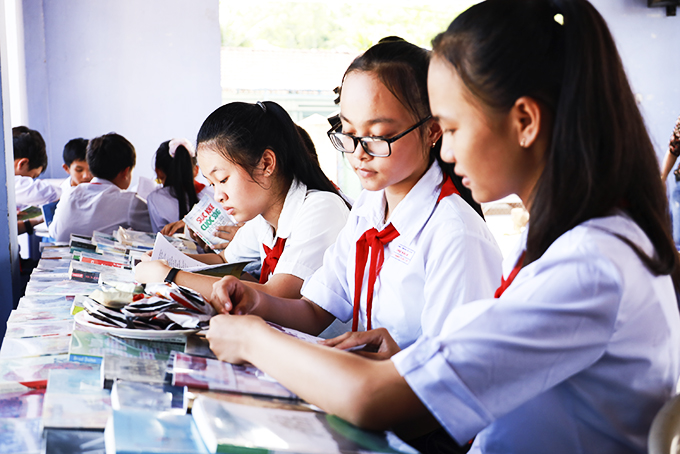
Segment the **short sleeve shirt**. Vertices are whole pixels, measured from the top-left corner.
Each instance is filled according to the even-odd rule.
[[[424,332],[438,332],[444,319],[455,306],[492,295],[500,280],[502,255],[484,220],[457,194],[450,195],[437,203],[444,175],[435,162],[398,205],[388,221],[384,221],[385,205],[384,191],[363,191],[354,206],[346,226],[340,234],[336,243],[326,252],[323,265],[303,286],[302,294],[343,322],[351,320],[353,315],[357,240],[370,228],[381,230],[391,222],[401,235],[384,247],[384,263],[375,283],[372,307],[372,328],[387,328],[400,347],[404,348],[413,343]],[[366,326],[366,293],[368,272],[364,272],[362,288],[359,325]]]
[[[284,249],[273,274],[289,274],[304,280],[321,266],[325,250],[333,243],[346,222],[349,210],[342,198],[333,192],[310,190],[301,182],[294,180],[288,192],[279,218],[277,231],[260,215],[247,222],[238,231],[223,253],[227,262],[234,262],[252,260],[264,260],[266,254],[263,245],[273,248],[277,238],[286,238]]]
[[[457,442],[463,443],[476,436],[471,453],[647,453],[647,437],[652,419],[665,401],[673,395],[680,371],[680,320],[674,289],[669,276],[653,276],[631,248],[612,233],[620,234],[640,247],[648,255],[654,252],[651,243],[642,230],[627,216],[618,214],[588,221],[560,236],[539,259],[522,268],[512,283],[498,299],[487,299],[456,307],[449,315],[439,335],[427,333],[415,344],[391,358],[397,369],[420,399]],[[509,274],[525,245],[526,237],[504,263],[504,276]]]

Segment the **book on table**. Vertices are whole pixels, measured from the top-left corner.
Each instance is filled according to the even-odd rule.
[[[110,391],[102,389],[100,385],[100,372],[96,370],[92,371],[74,370],[50,370],[44,399],[43,412],[43,427],[48,428],[77,429],[103,429],[111,412]]]
[[[186,414],[189,406],[189,394],[186,387],[176,386],[166,383],[146,383],[127,381],[118,379],[114,381],[111,392],[111,405],[114,410],[135,409],[140,409],[156,411],[167,411],[179,414]]]
[[[99,365],[77,363],[68,361],[68,354],[65,353],[61,354],[34,357],[4,359],[0,359],[0,389],[14,388],[17,383],[27,388],[46,388],[49,371],[53,369],[68,369],[95,370],[99,373]]]
[[[169,412],[157,412],[145,410],[114,410],[106,426],[105,435],[106,454],[208,454],[191,415],[180,415]]]
[[[71,336],[71,341],[68,351],[70,361],[86,363],[100,364],[104,355],[114,355],[149,359],[168,360],[173,351],[183,351],[184,345],[181,343],[154,341],[149,340],[120,338],[102,333],[93,333],[75,329]]]
[[[44,430],[43,436],[45,445],[44,454],[105,454],[104,430],[48,429]]]
[[[193,405],[192,414],[205,445],[210,453],[229,452],[248,453],[287,452],[315,454],[388,453],[406,452],[411,453],[417,452],[396,442],[393,434],[364,431],[335,416],[320,412],[247,405],[212,399],[199,395]]]
[[[296,395],[254,366],[244,365],[235,365],[214,359],[177,353],[174,360],[173,371],[173,385],[185,386],[211,390],[290,399],[297,399]]]
[[[101,367],[101,382],[103,388],[111,389],[113,382],[117,379],[134,382],[151,383],[162,384],[170,382],[169,374],[167,374],[169,360],[159,359],[151,359],[132,357],[128,357],[113,355],[105,355]]]

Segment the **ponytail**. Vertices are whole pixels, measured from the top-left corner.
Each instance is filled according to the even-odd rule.
[[[169,187],[172,196],[178,200],[179,212],[179,219],[183,218],[198,201],[198,198],[194,184],[194,170],[196,165],[195,154],[191,145],[184,139],[174,139],[162,143],[157,150],[155,158],[155,168],[164,172],[166,176],[164,187]]]
[[[290,182],[295,179],[305,184],[308,189],[331,192],[339,196],[339,191],[322,171],[315,153],[310,150],[301,137],[297,126],[281,106],[271,100],[252,104],[234,102],[222,106],[209,115],[200,128],[197,139],[197,144],[208,144],[226,159],[243,168],[252,176],[265,150],[269,149],[273,151],[277,160],[277,171],[281,177]]]
[[[488,107],[506,113],[520,97],[529,95],[553,113],[551,141],[546,152],[544,169],[531,196],[531,221],[528,233],[525,265],[537,260],[558,237],[589,219],[606,216],[618,209],[624,209],[647,235],[657,252],[649,257],[636,245],[620,236],[638,255],[650,271],[657,275],[678,272],[678,256],[670,232],[667,202],[659,176],[656,155],[636,103],[613,39],[603,18],[587,0],[488,0],[472,7],[458,17],[445,32],[434,38],[434,53],[451,64],[472,94]]]

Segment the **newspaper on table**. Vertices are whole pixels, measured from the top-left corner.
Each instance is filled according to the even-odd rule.
[[[225,212],[223,208],[214,200],[210,197],[206,196],[200,200],[184,218],[185,225],[198,235],[207,245],[213,247],[226,241],[214,235],[218,226],[228,226],[238,224],[234,217]]]

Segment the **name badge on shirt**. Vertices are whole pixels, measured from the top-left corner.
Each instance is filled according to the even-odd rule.
[[[400,244],[392,255],[392,257],[401,262],[407,265],[411,260],[415,251],[407,247],[402,244]]]

